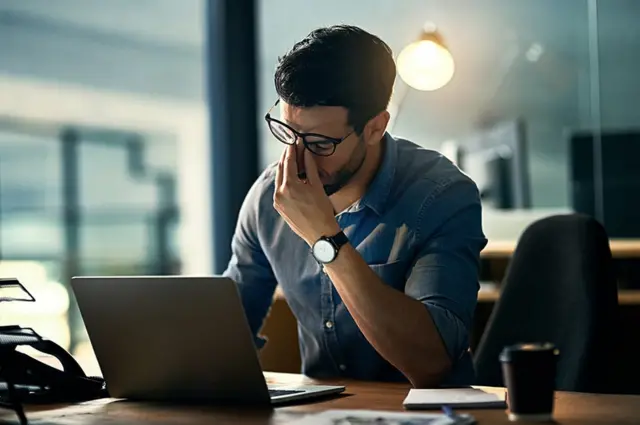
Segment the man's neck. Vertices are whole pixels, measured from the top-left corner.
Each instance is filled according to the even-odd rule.
[[[349,182],[349,183],[342,188],[337,192],[329,197],[337,214],[343,211],[352,205],[364,195],[369,185],[374,178],[377,172],[382,159],[383,153],[384,140],[379,141],[381,142],[370,147],[364,162],[358,171]]]

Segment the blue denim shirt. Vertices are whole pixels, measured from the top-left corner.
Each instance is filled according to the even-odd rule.
[[[409,141],[395,138],[387,134],[384,139],[383,157],[377,173],[363,197],[336,218],[355,248],[386,284],[422,302],[430,313],[453,362],[453,369],[445,384],[464,385],[473,383],[474,371],[469,348],[469,332],[477,303],[479,255],[486,243],[481,224],[481,205],[476,184],[440,153],[425,149]],[[344,377],[364,380],[403,381],[408,380],[378,353],[362,334],[328,277],[312,256],[308,245],[291,230],[273,207],[275,164],[266,169],[251,188],[241,209],[232,244],[232,258],[224,274],[237,282],[250,327],[256,337],[272,302],[275,288],[279,284],[297,321],[303,373],[316,378]],[[259,346],[264,342],[257,338]]]

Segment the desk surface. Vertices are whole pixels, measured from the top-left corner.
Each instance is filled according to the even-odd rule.
[[[621,305],[640,305],[640,290],[628,289],[618,289],[618,303]],[[499,299],[500,295],[500,291],[496,289],[494,290],[480,290],[478,294],[478,303],[491,303],[495,302]]]
[[[610,239],[610,247],[613,258],[640,258],[640,240],[636,239]],[[507,258],[511,257],[518,242],[514,240],[503,241],[495,240],[490,240],[487,245],[481,253],[481,257],[487,259],[492,259]]]
[[[29,422],[40,425],[67,424],[89,424],[98,425],[118,423],[143,424],[170,424],[174,423],[187,424],[235,424],[239,425],[268,424],[282,424],[303,414],[330,409],[368,409],[402,411],[402,402],[409,389],[409,385],[359,382],[349,381],[332,381],[333,385],[339,383],[346,385],[347,389],[343,395],[330,399],[263,411],[237,408],[189,407],[174,407],[110,400],[99,400],[83,404],[50,410],[28,411]],[[555,418],[557,424],[640,424],[640,396],[620,395],[600,395],[558,392],[556,398]],[[468,410],[480,424],[509,424],[506,412],[500,409],[489,410]],[[279,384],[298,384],[319,382],[297,375],[267,373],[267,378],[270,383]],[[2,413],[0,419],[4,423],[12,423],[13,415]]]

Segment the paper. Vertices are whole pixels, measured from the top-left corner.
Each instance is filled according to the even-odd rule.
[[[472,416],[464,414],[457,415],[454,419],[442,414],[416,414],[368,410],[339,410],[335,409],[325,411],[321,413],[308,415],[289,423],[296,425],[463,425],[474,424],[475,420]]]
[[[504,389],[497,393],[484,391],[480,389],[471,387],[464,388],[426,389],[411,389],[403,403],[406,409],[424,409],[435,408],[440,409],[444,404],[453,408],[506,408],[505,396]]]

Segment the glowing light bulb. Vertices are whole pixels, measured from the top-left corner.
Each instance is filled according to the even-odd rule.
[[[455,69],[454,61],[452,56],[448,50],[440,44],[432,40],[426,39],[421,39],[405,47],[398,56],[397,63],[398,72],[401,78],[410,86],[417,90],[426,91],[431,91],[439,89],[446,85],[452,79]]]

